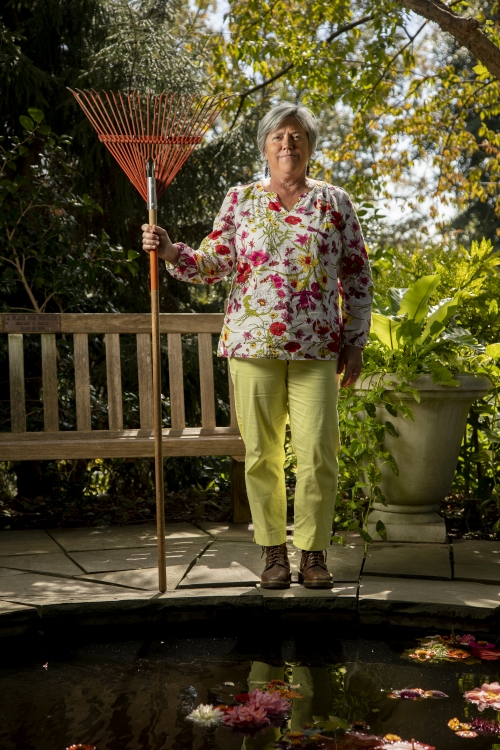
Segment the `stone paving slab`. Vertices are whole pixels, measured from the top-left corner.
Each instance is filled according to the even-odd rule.
[[[179,588],[174,591],[161,594],[155,598],[154,606],[161,608],[174,608],[197,607],[207,605],[213,606],[230,605],[257,607],[262,605],[262,596],[256,587],[246,586],[225,586],[227,587],[191,588]]]
[[[219,540],[233,542],[244,541],[253,542],[254,529],[253,524],[219,523],[211,522],[199,522],[197,525],[206,533]]]
[[[415,579],[401,579],[382,577],[363,576],[359,594],[359,610],[375,609],[398,612],[403,612],[427,613],[442,617],[462,617],[467,614],[480,618],[490,617],[500,605],[500,591],[495,591],[493,587],[476,583],[421,580]]]
[[[27,605],[8,602],[0,601],[0,631],[2,636],[16,636],[24,634],[30,626],[38,621],[38,613],[35,607]]]
[[[152,524],[141,524],[132,526],[114,527],[102,527],[59,529],[51,529],[48,533],[68,552],[157,546],[156,526]],[[190,523],[176,523],[166,525],[166,539],[189,539],[196,538],[207,539],[207,534],[199,528]]]
[[[109,572],[150,568],[157,566],[157,547],[149,548],[144,548],[100,550],[70,553],[71,558],[87,573],[105,573]],[[166,546],[166,555],[167,567],[177,567],[176,575],[179,581],[189,567],[203,550],[205,546],[204,541],[196,538],[185,540],[168,540]]]
[[[344,536],[344,546],[360,545],[364,547],[365,543],[361,537],[359,533],[353,532],[348,532]],[[335,542],[331,545],[333,546],[337,545],[337,542]]]
[[[254,527],[252,523],[246,524],[227,523],[205,522],[198,522],[197,525],[207,533],[214,537],[223,541],[253,541],[254,533]],[[286,525],[287,535],[293,536],[294,524],[292,523]]]
[[[455,580],[464,581],[468,581],[488,584],[493,585],[500,585],[500,567],[494,565],[483,563],[485,564],[454,564],[454,576]]]
[[[76,576],[81,575],[82,571],[77,565],[64,554],[58,553],[49,553],[41,555],[15,555],[8,557],[0,557],[0,570],[5,570],[11,568],[26,571],[46,573],[64,576]]]
[[[453,542],[453,556],[455,565],[459,564],[466,565],[491,565],[500,568],[500,543],[494,541],[480,540],[458,540]]]
[[[4,577],[0,579],[0,599],[27,604],[33,603],[38,605],[42,601],[71,601],[77,599],[84,599],[88,600],[110,595],[110,590],[113,596],[124,596],[129,592],[133,595],[140,595],[144,593],[120,587],[83,581],[76,579],[61,578],[53,576],[45,576],[28,573],[13,577]]]
[[[180,584],[180,588],[191,587],[252,586],[260,580],[260,574],[264,564],[261,559],[262,549],[253,543],[243,542],[230,542],[216,540],[199,559]]]
[[[385,543],[383,544],[370,546],[363,570],[363,576],[379,576],[419,578],[442,579],[452,579],[449,544],[431,544]]]
[[[80,580],[91,581],[123,586],[140,590],[151,591],[158,591],[158,569],[156,568],[148,568],[96,574],[88,574],[80,576]],[[169,567],[167,569],[167,590],[175,589]],[[183,566],[182,570],[184,574],[185,569]]]
[[[236,541],[231,542],[220,539],[214,542],[204,553],[182,581],[179,587],[234,585],[252,585],[258,583],[265,563],[260,546],[250,542]],[[336,582],[358,581],[365,548],[355,544],[341,547],[337,545],[328,548],[327,565]],[[301,552],[289,542],[287,546],[292,576],[292,581],[296,581],[300,564]]]
[[[342,546],[335,544],[328,548],[327,553],[327,564],[328,570],[332,573],[335,583],[358,581],[364,556],[364,545],[354,544],[346,544]]]
[[[7,568],[1,568],[0,566],[0,577],[21,575],[24,571],[20,570],[15,570]]]
[[[59,546],[49,535],[45,530],[4,530],[0,532],[0,556],[5,556],[35,554],[58,553],[62,555],[63,553]]]
[[[120,585],[147,591],[158,591],[158,567],[150,567],[148,568],[119,571],[97,574],[87,574],[79,577],[83,580],[88,580]],[[186,553],[184,564],[168,564],[178,559],[178,555],[173,555],[169,557],[169,551],[167,548],[167,566],[166,570],[167,582],[167,591],[172,591],[176,589],[194,559],[192,553]]]
[[[3,616],[13,612],[22,612],[27,611],[36,613],[36,608],[29,605],[19,604],[11,602],[4,601],[0,601],[0,617],[4,617]]]
[[[321,590],[307,589],[298,584],[292,584],[290,588],[281,590],[263,589],[258,585],[257,589],[264,598],[264,606],[271,609],[280,609],[299,608],[313,610],[340,606],[344,609],[356,610],[357,606],[357,583],[351,583],[329,589]]]

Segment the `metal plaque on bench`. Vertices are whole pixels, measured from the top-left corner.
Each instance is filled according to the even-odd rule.
[[[5,332],[16,333],[39,333],[60,332],[60,315],[56,313],[52,314],[4,314],[4,328]]]

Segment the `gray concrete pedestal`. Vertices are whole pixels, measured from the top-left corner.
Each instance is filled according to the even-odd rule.
[[[400,412],[396,417],[389,415],[385,407],[377,407],[377,417],[383,425],[389,417],[397,435],[386,432],[383,447],[392,454],[400,471],[396,475],[387,462],[381,462],[378,466],[381,476],[379,487],[388,505],[375,503],[369,517],[368,530],[372,538],[381,540],[374,528],[380,519],[386,526],[388,542],[446,542],[445,521],[437,515],[438,506],[450,492],[466,424],[469,409],[474,400],[486,395],[492,383],[487,377],[467,374],[457,375],[458,387],[447,387],[435,384],[430,375],[422,374],[413,383],[413,387],[418,391],[420,400],[416,402],[410,392],[397,393],[398,384],[388,375],[382,377],[386,390],[385,397],[397,404],[401,398],[413,411],[414,419],[405,418]],[[380,376],[370,376],[360,383],[359,390],[366,390],[380,381]]]
[[[446,542],[446,532],[445,521],[437,512],[438,508],[437,504],[423,505],[419,506],[389,505],[385,506],[380,503],[375,503],[369,517],[368,532],[375,541],[383,541],[376,531],[376,523],[380,520],[385,524],[388,542],[404,542],[441,543]]]

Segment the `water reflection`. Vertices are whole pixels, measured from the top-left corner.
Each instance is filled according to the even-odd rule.
[[[259,688],[273,680],[283,680],[291,677],[291,685],[297,685],[302,698],[293,700],[289,724],[289,728],[293,731],[299,731],[304,725],[318,721],[328,721],[332,705],[332,698],[328,667],[313,667],[293,665],[285,676],[285,667],[277,667],[258,661],[254,661],[251,666],[248,681],[248,691]],[[271,747],[282,734],[279,728],[269,727],[260,735],[254,738],[246,737],[242,745],[242,750],[266,750]]]
[[[163,642],[83,645],[64,657],[52,654],[45,671],[46,656],[0,668],[0,747],[4,750],[62,750],[73,743],[87,743],[103,750],[270,750],[280,735],[280,728],[270,726],[254,736],[243,736],[224,726],[210,730],[194,726],[184,718],[200,703],[232,703],[236,694],[259,688],[274,679],[298,686],[302,699],[294,699],[287,727],[294,732],[313,722],[331,722],[336,717],[351,722],[364,719],[376,735],[392,733],[436,746],[440,750],[455,750],[458,740],[446,725],[454,715],[465,721],[478,711],[463,701],[463,690],[498,679],[498,666],[482,664],[471,666],[455,664],[431,665],[405,662],[399,657],[404,645],[377,641],[346,639],[336,644],[333,659],[331,643],[317,644],[319,653],[313,659],[311,642],[306,653],[296,649],[285,658],[286,649],[275,642],[265,655],[244,656],[236,639],[191,640]],[[449,698],[441,700],[405,701],[388,699],[387,691],[412,687],[445,691]],[[496,738],[482,737],[468,741],[469,750],[491,750]],[[323,660],[326,651],[330,658]]]

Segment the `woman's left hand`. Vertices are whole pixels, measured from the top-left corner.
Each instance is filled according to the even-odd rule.
[[[337,374],[340,375],[343,373],[343,377],[341,382],[341,386],[346,388],[355,383],[361,373],[363,361],[363,356],[362,349],[359,347],[348,345],[343,347],[339,356]]]

